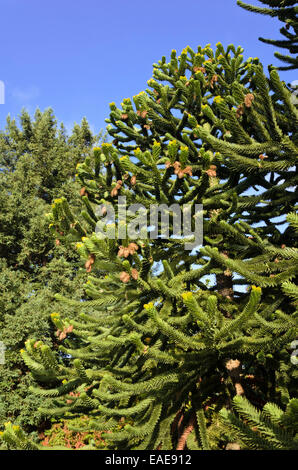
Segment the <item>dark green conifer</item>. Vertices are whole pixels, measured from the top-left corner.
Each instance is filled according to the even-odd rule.
[[[51,201],[58,195],[66,195],[73,207],[79,206],[80,197],[79,193],[80,187],[75,181],[75,170],[77,163],[82,162],[88,154],[95,139],[92,135],[85,118],[80,125],[76,125],[69,138],[63,126],[58,125],[51,109],[42,112],[38,109],[32,119],[26,111],[21,112],[19,122],[8,117],[6,127],[0,134],[0,289],[1,293],[0,308],[0,340],[5,346],[5,364],[0,364],[0,424],[12,420],[17,425],[22,425],[26,431],[36,430],[46,419],[36,410],[43,400],[28,392],[28,387],[34,383],[19,353],[29,335],[53,345],[57,341],[49,317],[50,313],[57,303],[54,296],[58,292],[79,299],[84,295],[82,285],[86,276],[84,272],[79,272],[78,256],[52,237],[45,214],[51,211]]]

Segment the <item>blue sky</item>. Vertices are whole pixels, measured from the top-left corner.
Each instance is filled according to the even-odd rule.
[[[0,0],[1,30],[1,56],[0,79],[5,83],[6,103],[0,106],[0,128],[4,127],[7,114],[16,117],[24,106],[31,114],[39,106],[42,110],[51,106],[58,120],[63,121],[68,129],[85,115],[95,133],[106,126],[104,120],[109,114],[109,102],[114,101],[119,105],[123,98],[130,97],[145,89],[147,80],[152,76],[152,65],[164,55],[169,58],[171,50],[176,49],[178,53],[187,45],[194,47],[211,43],[212,48],[219,40],[225,46],[231,43],[244,47],[244,57],[259,57],[265,65],[279,62],[273,55],[275,48],[258,41],[258,36],[276,38],[280,36],[278,30],[281,24],[278,20],[250,13],[238,7],[235,0],[189,0],[184,2],[180,0],[153,0],[146,2],[131,0],[115,0],[109,1],[92,0]],[[297,79],[297,71],[281,72],[281,77],[287,82]],[[256,4],[256,0],[250,2]]]

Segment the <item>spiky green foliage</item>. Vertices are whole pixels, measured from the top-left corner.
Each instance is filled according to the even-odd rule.
[[[276,40],[260,37],[259,40],[265,43],[273,45],[280,48],[287,49],[291,55],[287,55],[277,52],[274,55],[283,62],[289,65],[278,67],[278,70],[289,70],[298,68],[298,58],[297,54],[298,50],[298,24],[297,15],[298,9],[296,0],[258,0],[262,3],[268,6],[270,8],[264,8],[248,4],[238,0],[237,4],[241,7],[249,11],[277,18],[285,24],[280,30],[281,35],[285,38]]]
[[[241,444],[256,450],[298,450],[298,399],[293,399],[288,403],[285,412],[274,403],[267,403],[260,412],[246,399],[237,395],[233,400],[233,406],[238,415],[224,409],[220,413],[221,417],[225,424],[232,429],[237,431]]]
[[[21,357],[44,387],[35,389],[36,394],[51,399],[51,406],[40,411],[72,420],[83,414],[89,416],[89,430],[105,431],[103,436],[113,449],[211,449],[218,440],[214,435],[214,424],[219,411],[224,405],[229,410],[234,395],[243,393],[257,407],[270,400],[282,405],[292,398],[298,380],[291,372],[289,344],[297,337],[297,312],[287,283],[295,284],[297,277],[297,243],[293,226],[278,230],[288,214],[295,212],[297,175],[293,168],[297,161],[297,111],[290,98],[290,92],[281,82],[276,71],[271,71],[268,80],[258,60],[243,61],[242,49],[229,46],[226,51],[219,42],[214,53],[209,46],[193,51],[189,46],[178,56],[174,50],[168,63],[164,57],[156,65],[147,90],[132,99],[124,99],[120,109],[112,102],[108,130],[114,139],[113,144],[103,144],[77,168],[78,178],[81,183],[83,209],[79,217],[64,197],[55,200],[51,218],[51,229],[56,237],[62,230],[65,243],[75,244],[90,276],[84,289],[91,301],[79,302],[65,298],[69,310],[81,308],[80,318],[74,319],[56,312],[51,317],[63,342],[58,356],[46,344],[29,339]],[[141,232],[134,240],[126,232],[134,218],[130,213],[126,223],[116,228],[115,237],[100,237],[97,228],[111,235],[116,227],[102,222],[97,205],[114,208],[119,222],[118,196],[126,196],[127,204],[140,203],[148,210],[150,204],[190,204],[192,216],[197,215],[195,204],[203,204],[204,246],[185,251],[185,239],[159,235],[156,240]],[[170,232],[175,221],[169,217]],[[125,231],[124,240],[117,230]]]

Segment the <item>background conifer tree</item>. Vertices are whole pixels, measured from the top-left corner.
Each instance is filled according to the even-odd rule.
[[[28,370],[21,359],[19,352],[28,336],[34,336],[52,345],[57,341],[48,318],[56,302],[54,295],[58,292],[79,298],[83,295],[82,285],[85,275],[79,271],[78,258],[74,252],[67,249],[52,237],[45,214],[51,210],[51,202],[58,194],[67,196],[73,207],[79,206],[79,187],[75,180],[76,163],[82,162],[89,153],[95,138],[91,133],[86,119],[74,127],[69,137],[63,125],[59,127],[51,109],[42,112],[37,110],[33,119],[25,110],[20,114],[19,124],[8,116],[6,128],[0,132],[0,203],[1,207],[0,220],[0,283],[1,287],[0,314],[0,339],[5,345],[5,364],[0,366],[0,424],[12,420],[29,431],[41,426],[44,419],[37,410],[42,400],[28,392],[28,387],[33,383]]]

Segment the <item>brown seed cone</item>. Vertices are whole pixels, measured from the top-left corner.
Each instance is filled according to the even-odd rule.
[[[119,248],[117,256],[119,257],[123,257],[124,255],[124,248],[121,244],[121,246],[119,246]]]
[[[129,244],[128,247],[130,251],[130,255],[131,253],[132,255],[136,252],[134,251],[137,251],[139,247],[138,246],[136,243],[133,242]]]
[[[246,94],[244,101],[246,107],[248,107],[248,108],[252,106],[252,103],[254,99],[254,95],[251,93],[247,93],[249,94]]]
[[[88,269],[91,265],[90,259],[88,259],[85,263],[85,268]]]
[[[139,274],[137,270],[133,268],[131,271],[131,275],[134,280],[137,280],[139,276]]]
[[[121,272],[120,275],[120,280],[124,283],[128,283],[130,280],[130,276],[127,272],[123,271],[125,272]]]

